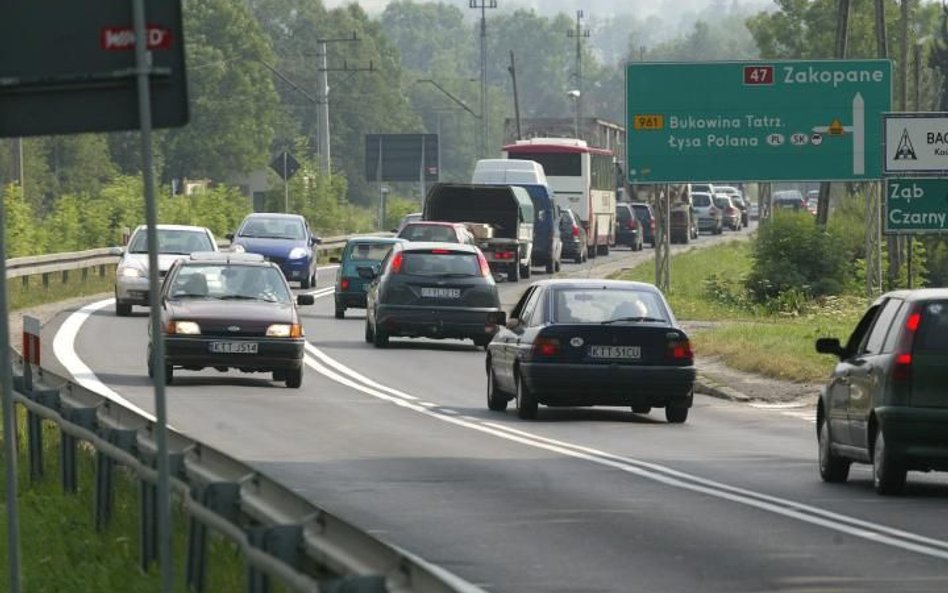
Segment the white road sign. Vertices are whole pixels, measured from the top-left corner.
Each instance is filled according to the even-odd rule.
[[[940,175],[948,176],[948,112],[916,112],[914,113],[883,113],[884,125],[884,161],[883,174],[888,175],[910,174],[917,175]]]

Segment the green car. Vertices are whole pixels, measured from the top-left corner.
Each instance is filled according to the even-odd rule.
[[[346,308],[366,308],[366,280],[360,277],[358,271],[359,267],[377,267],[390,250],[393,244],[407,242],[403,239],[386,237],[363,236],[349,239],[343,249],[336,276],[335,287],[335,318],[344,319]]]
[[[852,461],[872,464],[875,490],[881,494],[897,494],[904,488],[907,471],[948,471],[948,289],[922,289],[887,293],[874,302],[859,322],[844,346],[835,338],[823,338],[816,341],[817,352],[837,355],[839,359],[828,384],[821,392],[817,413],[820,476],[827,482],[842,482],[847,479]]]

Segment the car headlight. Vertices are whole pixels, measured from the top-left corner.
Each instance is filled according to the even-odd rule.
[[[230,247],[231,251],[235,253],[243,253],[246,251],[245,247],[241,244],[235,244]]]
[[[202,333],[198,323],[190,321],[170,321],[167,327],[167,333],[171,334],[190,335],[198,335]]]
[[[126,266],[119,269],[119,275],[123,277],[133,278],[137,278],[144,277],[146,273],[142,269],[130,266]]]
[[[301,247],[296,247],[291,250],[288,256],[289,259],[300,259],[304,258],[308,256],[308,252],[305,248]]]
[[[266,337],[291,338],[298,338],[302,336],[302,329],[300,325],[296,324],[273,324],[268,327],[266,333]]]

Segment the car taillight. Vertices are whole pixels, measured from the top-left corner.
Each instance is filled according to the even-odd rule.
[[[448,250],[444,249],[432,249],[430,253],[436,255],[446,255],[452,253]]]
[[[539,336],[534,340],[532,351],[534,356],[547,357],[557,356],[560,350],[560,343],[558,339]]]
[[[573,238],[578,238],[580,234],[579,232],[579,228],[578,226],[574,224],[572,228],[571,234]]]
[[[402,252],[398,252],[393,258],[390,265],[391,270],[393,274],[400,274],[403,263],[404,258]]]
[[[654,230],[656,226],[655,221],[656,220],[652,219],[650,221],[650,227],[653,231]]]
[[[494,257],[497,259],[506,260],[514,260],[514,252],[508,251],[499,251],[494,253]]]
[[[692,362],[694,357],[690,342],[688,339],[676,339],[669,342],[667,346],[666,357],[671,360],[678,362]]]
[[[485,257],[482,253],[478,251],[477,256],[482,277],[488,278],[492,277],[491,271],[488,263]]]
[[[896,382],[907,382],[911,380],[912,360],[912,348],[916,331],[918,330],[921,320],[921,312],[915,309],[907,318],[903,332],[900,338],[892,372],[892,380]]]
[[[349,279],[347,278],[342,278],[340,282],[340,290],[345,291],[349,289],[350,283]]]
[[[631,219],[627,221],[627,228],[631,230],[631,229],[635,229],[635,223]]]

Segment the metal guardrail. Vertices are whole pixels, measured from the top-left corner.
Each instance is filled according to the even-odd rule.
[[[234,542],[242,552],[247,566],[246,576],[248,593],[267,593],[271,579],[277,579],[288,589],[302,593],[322,591],[350,591],[354,593],[484,593],[481,589],[374,536],[306,500],[261,473],[226,454],[182,434],[169,430],[169,457],[173,490],[190,516],[188,531],[186,581],[191,591],[206,591],[208,528]],[[78,485],[77,443],[86,442],[95,450],[94,526],[99,530],[108,526],[114,505],[113,473],[116,463],[137,474],[140,480],[139,528],[140,566],[145,569],[157,560],[156,447],[152,436],[156,425],[149,419],[39,366],[25,365],[23,358],[14,350],[14,401],[26,408],[29,475],[34,481],[44,474],[42,422],[53,422],[60,430],[60,478],[65,492],[75,492]]]
[[[27,277],[40,275],[44,277],[44,284],[48,284],[48,275],[58,273],[64,273],[64,280],[70,271],[101,267],[100,275],[104,275],[104,266],[117,264],[120,258],[115,248],[99,248],[75,252],[69,252],[12,258],[6,261],[7,273],[7,278]],[[383,232],[369,233],[335,236],[323,238],[321,243],[314,248],[319,252],[331,252],[342,247],[349,238],[357,236],[388,236],[392,233]],[[220,243],[221,247],[226,247],[230,244],[225,241]]]

